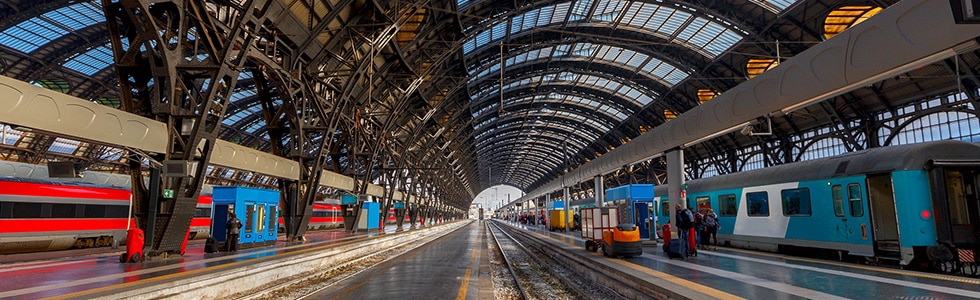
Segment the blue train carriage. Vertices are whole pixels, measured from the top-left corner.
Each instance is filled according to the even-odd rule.
[[[217,241],[223,243],[226,237],[225,230],[225,225],[228,219],[227,211],[234,212],[242,224],[239,235],[239,243],[241,248],[247,248],[274,244],[278,236],[278,209],[280,201],[280,191],[247,187],[233,186],[214,186],[213,191],[213,219],[211,231]]]
[[[969,275],[978,275],[976,257],[980,235],[980,176],[980,146],[958,141],[939,141],[917,144],[885,147],[849,153],[834,157],[787,164],[761,169],[688,181],[688,207],[711,208],[718,214],[721,228],[718,232],[718,241],[729,246],[777,252],[815,251],[836,255],[839,259],[858,258],[870,262],[893,261],[903,266],[921,269],[931,268],[953,273],[961,271]],[[666,187],[658,186],[655,190],[655,200],[661,201],[661,225],[669,219],[669,204]]]

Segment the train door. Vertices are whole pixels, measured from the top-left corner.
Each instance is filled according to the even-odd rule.
[[[881,174],[877,175],[869,175],[867,179],[868,193],[870,209],[870,216],[872,224],[873,246],[877,257],[882,258],[892,258],[897,260],[901,259],[901,248],[895,197],[891,174]]]
[[[945,172],[946,208],[948,212],[950,234],[948,240],[957,246],[968,248],[977,244],[980,233],[980,201],[978,197],[977,184],[980,180],[978,172],[974,169],[956,169],[946,167]]]
[[[841,243],[848,243],[851,230],[849,228],[848,224],[847,209],[845,205],[845,190],[843,185],[839,184],[835,184],[831,188],[833,207],[836,220],[836,224],[834,228],[834,241]]]
[[[241,220],[244,227],[244,231],[240,238],[240,243],[243,244],[251,243],[255,242],[255,238],[256,220],[255,216],[256,212],[256,202],[245,202],[246,208],[246,212],[243,220]]]
[[[234,210],[234,205],[224,204],[213,204],[212,215],[212,223],[210,229],[211,236],[218,242],[224,242],[226,239],[226,224],[228,220],[228,213]]]

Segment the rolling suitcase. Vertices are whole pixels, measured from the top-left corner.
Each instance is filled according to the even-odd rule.
[[[205,246],[205,252],[208,253],[214,253],[219,251],[219,246],[217,240],[212,237],[210,237],[206,239]]]
[[[689,229],[688,239],[689,245],[688,250],[690,251],[689,255],[697,256],[696,234],[696,231],[694,227],[693,227]]]
[[[666,255],[670,258],[684,258],[686,253],[683,253],[684,249],[684,243],[686,242],[679,239],[671,239],[666,243],[665,248]]]

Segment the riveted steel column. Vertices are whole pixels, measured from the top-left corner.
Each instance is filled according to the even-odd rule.
[[[602,176],[594,176],[594,195],[595,203],[596,207],[601,207],[604,201],[605,201],[604,196],[604,191],[603,180]]]
[[[686,201],[680,197],[681,192],[681,188],[684,182],[683,166],[684,164],[683,150],[675,149],[670,151],[666,152],[667,171],[668,199],[670,203],[670,221],[673,226],[672,228],[676,229],[677,220],[676,219],[676,204],[680,204],[684,207],[686,207]]]

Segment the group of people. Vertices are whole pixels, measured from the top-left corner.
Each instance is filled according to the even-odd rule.
[[[718,221],[718,217],[713,210],[709,208],[701,211],[693,210],[683,207],[679,204],[675,204],[678,233],[678,238],[682,240],[689,240],[690,228],[694,228],[695,236],[695,241],[697,249],[703,249],[708,250],[711,245],[717,250],[717,231],[721,227]],[[687,253],[690,255],[696,253],[693,249]]]

